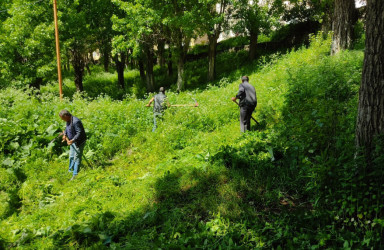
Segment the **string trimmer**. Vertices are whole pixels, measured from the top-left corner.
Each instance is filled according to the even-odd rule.
[[[90,168],[94,169],[93,165],[89,163],[88,159],[86,158],[84,154],[83,153],[82,158],[83,156],[87,164]],[[64,135],[64,134],[62,131],[59,135],[52,140],[51,141],[50,143],[52,143],[58,139],[60,137]],[[73,148],[77,154],[80,154],[78,150],[74,147]],[[66,136],[66,140],[68,143],[68,139]],[[72,146],[71,144],[70,146]]]
[[[195,104],[180,104],[170,105],[170,107],[198,107],[199,105],[199,104],[196,99],[192,98],[194,100]]]
[[[254,120],[258,126],[259,125],[260,125],[258,121],[252,116],[251,115],[252,120]],[[237,101],[237,100],[232,101],[234,102],[240,107],[238,102]]]

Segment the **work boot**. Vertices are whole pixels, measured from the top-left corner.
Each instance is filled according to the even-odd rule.
[[[74,174],[70,180],[71,181],[72,181],[76,178],[76,174],[75,176]]]

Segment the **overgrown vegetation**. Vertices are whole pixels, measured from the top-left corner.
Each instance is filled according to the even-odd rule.
[[[179,94],[167,92],[171,103],[189,103],[195,97],[201,105],[197,108],[169,108],[156,133],[151,133],[152,111],[143,106],[151,96],[138,99],[130,95],[117,95],[122,101],[101,95],[97,97],[97,90],[105,79],[106,83],[100,92],[108,91],[109,79],[116,76],[101,73],[86,79],[85,88],[89,96],[76,95],[61,102],[53,93],[53,87],[47,87],[38,92],[8,88],[0,93],[1,180],[0,185],[0,245],[5,247],[40,248],[144,248],[205,248],[380,248],[383,222],[382,206],[383,146],[378,142],[374,169],[366,169],[359,159],[354,159],[354,124],[356,119],[357,93],[360,80],[363,55],[361,51],[343,52],[334,57],[329,56],[330,41],[314,38],[310,47],[282,55],[276,54],[237,69],[222,69],[230,73],[215,84],[193,89],[193,82],[189,84],[190,90]],[[58,141],[49,143],[64,127],[56,114],[65,107],[82,119],[89,137],[84,154],[90,164],[85,161],[78,178],[71,183],[66,169],[68,149]],[[256,86],[259,103],[255,116],[260,122],[253,132],[241,135],[239,131],[237,107],[228,99],[237,91],[239,76],[249,74],[252,83]],[[139,77],[135,70],[126,75],[135,79]],[[229,58],[222,54],[223,62]]]

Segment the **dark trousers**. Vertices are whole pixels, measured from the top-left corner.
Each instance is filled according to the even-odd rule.
[[[251,124],[251,118],[252,114],[255,109],[255,107],[253,106],[242,106],[244,107],[240,107],[240,124],[241,132],[246,132],[244,131],[250,130]]]

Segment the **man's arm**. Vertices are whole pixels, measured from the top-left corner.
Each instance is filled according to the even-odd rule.
[[[233,97],[230,99],[234,102],[236,102],[237,99],[241,99],[241,97],[245,94],[245,90],[242,84],[240,84],[239,89],[239,91],[237,95],[235,96],[237,97]]]
[[[64,129],[62,133],[62,142],[64,142],[66,137],[66,130]]]
[[[146,106],[146,107],[150,107],[152,102],[154,101],[154,97],[153,97]]]
[[[69,140],[67,138],[67,136],[66,129],[64,129],[62,133],[62,142]]]

